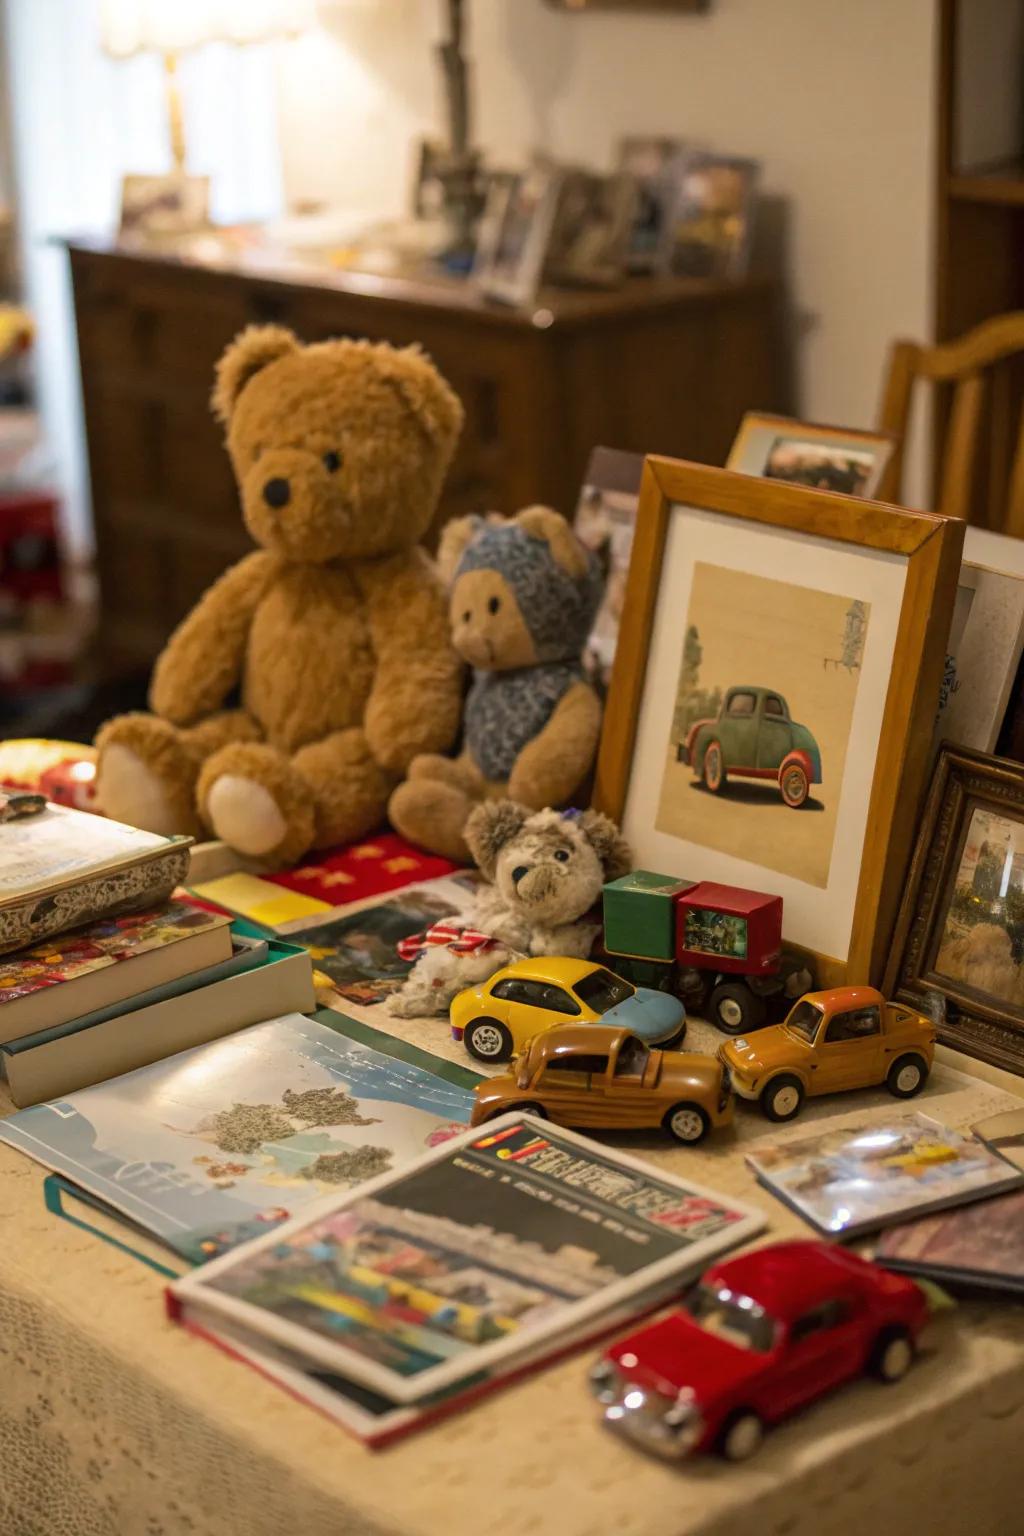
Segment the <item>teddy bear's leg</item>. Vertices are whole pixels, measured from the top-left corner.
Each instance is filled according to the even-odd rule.
[[[228,741],[257,739],[260,730],[251,717],[241,710],[220,713],[187,730],[176,727],[159,717],[139,712],[111,719],[97,735],[97,800],[107,816],[164,835],[201,835],[202,828],[195,806],[195,783],[203,759]]]
[[[377,828],[384,820],[388,795],[395,782],[374,759],[363,731],[357,727],[332,734],[297,751],[292,758],[292,764],[311,791],[315,818],[311,845],[317,847],[326,847],[354,840]]]
[[[412,844],[457,862],[471,863],[469,849],[463,837],[463,829],[470,814],[481,798],[470,794],[456,785],[429,778],[417,778],[404,781],[394,792],[388,804],[388,817],[395,829]]]
[[[243,854],[284,865],[296,859],[312,844],[315,812],[310,787],[285,754],[263,742],[241,742],[225,746],[208,758],[200,770],[195,795],[199,815],[215,835]]]
[[[484,794],[484,780],[479,770],[467,753],[463,752],[457,759],[434,754],[420,754],[412,760],[407,773],[408,780],[426,779],[438,781],[462,789],[474,799],[482,798]]]

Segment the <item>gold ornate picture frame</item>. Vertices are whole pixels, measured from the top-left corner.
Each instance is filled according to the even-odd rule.
[[[979,1059],[1024,1076],[1024,765],[945,744],[940,751],[926,800],[885,977],[887,994],[933,1014],[940,1041]]]

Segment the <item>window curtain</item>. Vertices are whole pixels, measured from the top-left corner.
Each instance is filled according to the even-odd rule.
[[[39,400],[58,487],[64,498],[66,539],[75,556],[87,554],[91,546],[88,483],[67,256],[60,243],[67,236],[107,236],[116,228],[121,176],[127,172],[163,173],[170,161],[162,67],[158,58],[143,54],[126,60],[112,60],[101,49],[99,25],[100,0],[3,0],[8,43],[15,166],[27,297],[37,321],[36,377]],[[283,201],[277,129],[277,81],[273,43],[241,47],[214,43],[183,56],[180,71],[190,171],[211,176],[211,214],[216,223],[278,217]]]

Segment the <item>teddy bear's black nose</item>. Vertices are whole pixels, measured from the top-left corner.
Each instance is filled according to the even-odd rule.
[[[290,499],[290,486],[288,480],[280,477],[274,477],[267,481],[263,488],[263,498],[269,506],[276,509],[284,507]]]
[[[514,884],[518,885],[519,881],[529,873],[529,866],[517,866],[512,873],[512,879]]]

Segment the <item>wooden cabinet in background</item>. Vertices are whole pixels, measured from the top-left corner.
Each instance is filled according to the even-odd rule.
[[[734,284],[685,279],[638,279],[613,292],[546,292],[531,311],[486,305],[465,283],[326,272],[265,273],[75,242],[70,246],[101,593],[100,665],[106,677],[147,671],[171,629],[221,570],[251,547],[242,523],[228,458],[208,405],[215,361],[232,336],[249,322],[288,324],[306,342],[344,334],[425,346],[462,398],[467,426],[446,488],[440,519],[473,510],[510,512],[540,500],[571,514],[590,449],[598,443],[722,464],[744,409],[785,409],[776,326],[777,287],[763,278]]]

